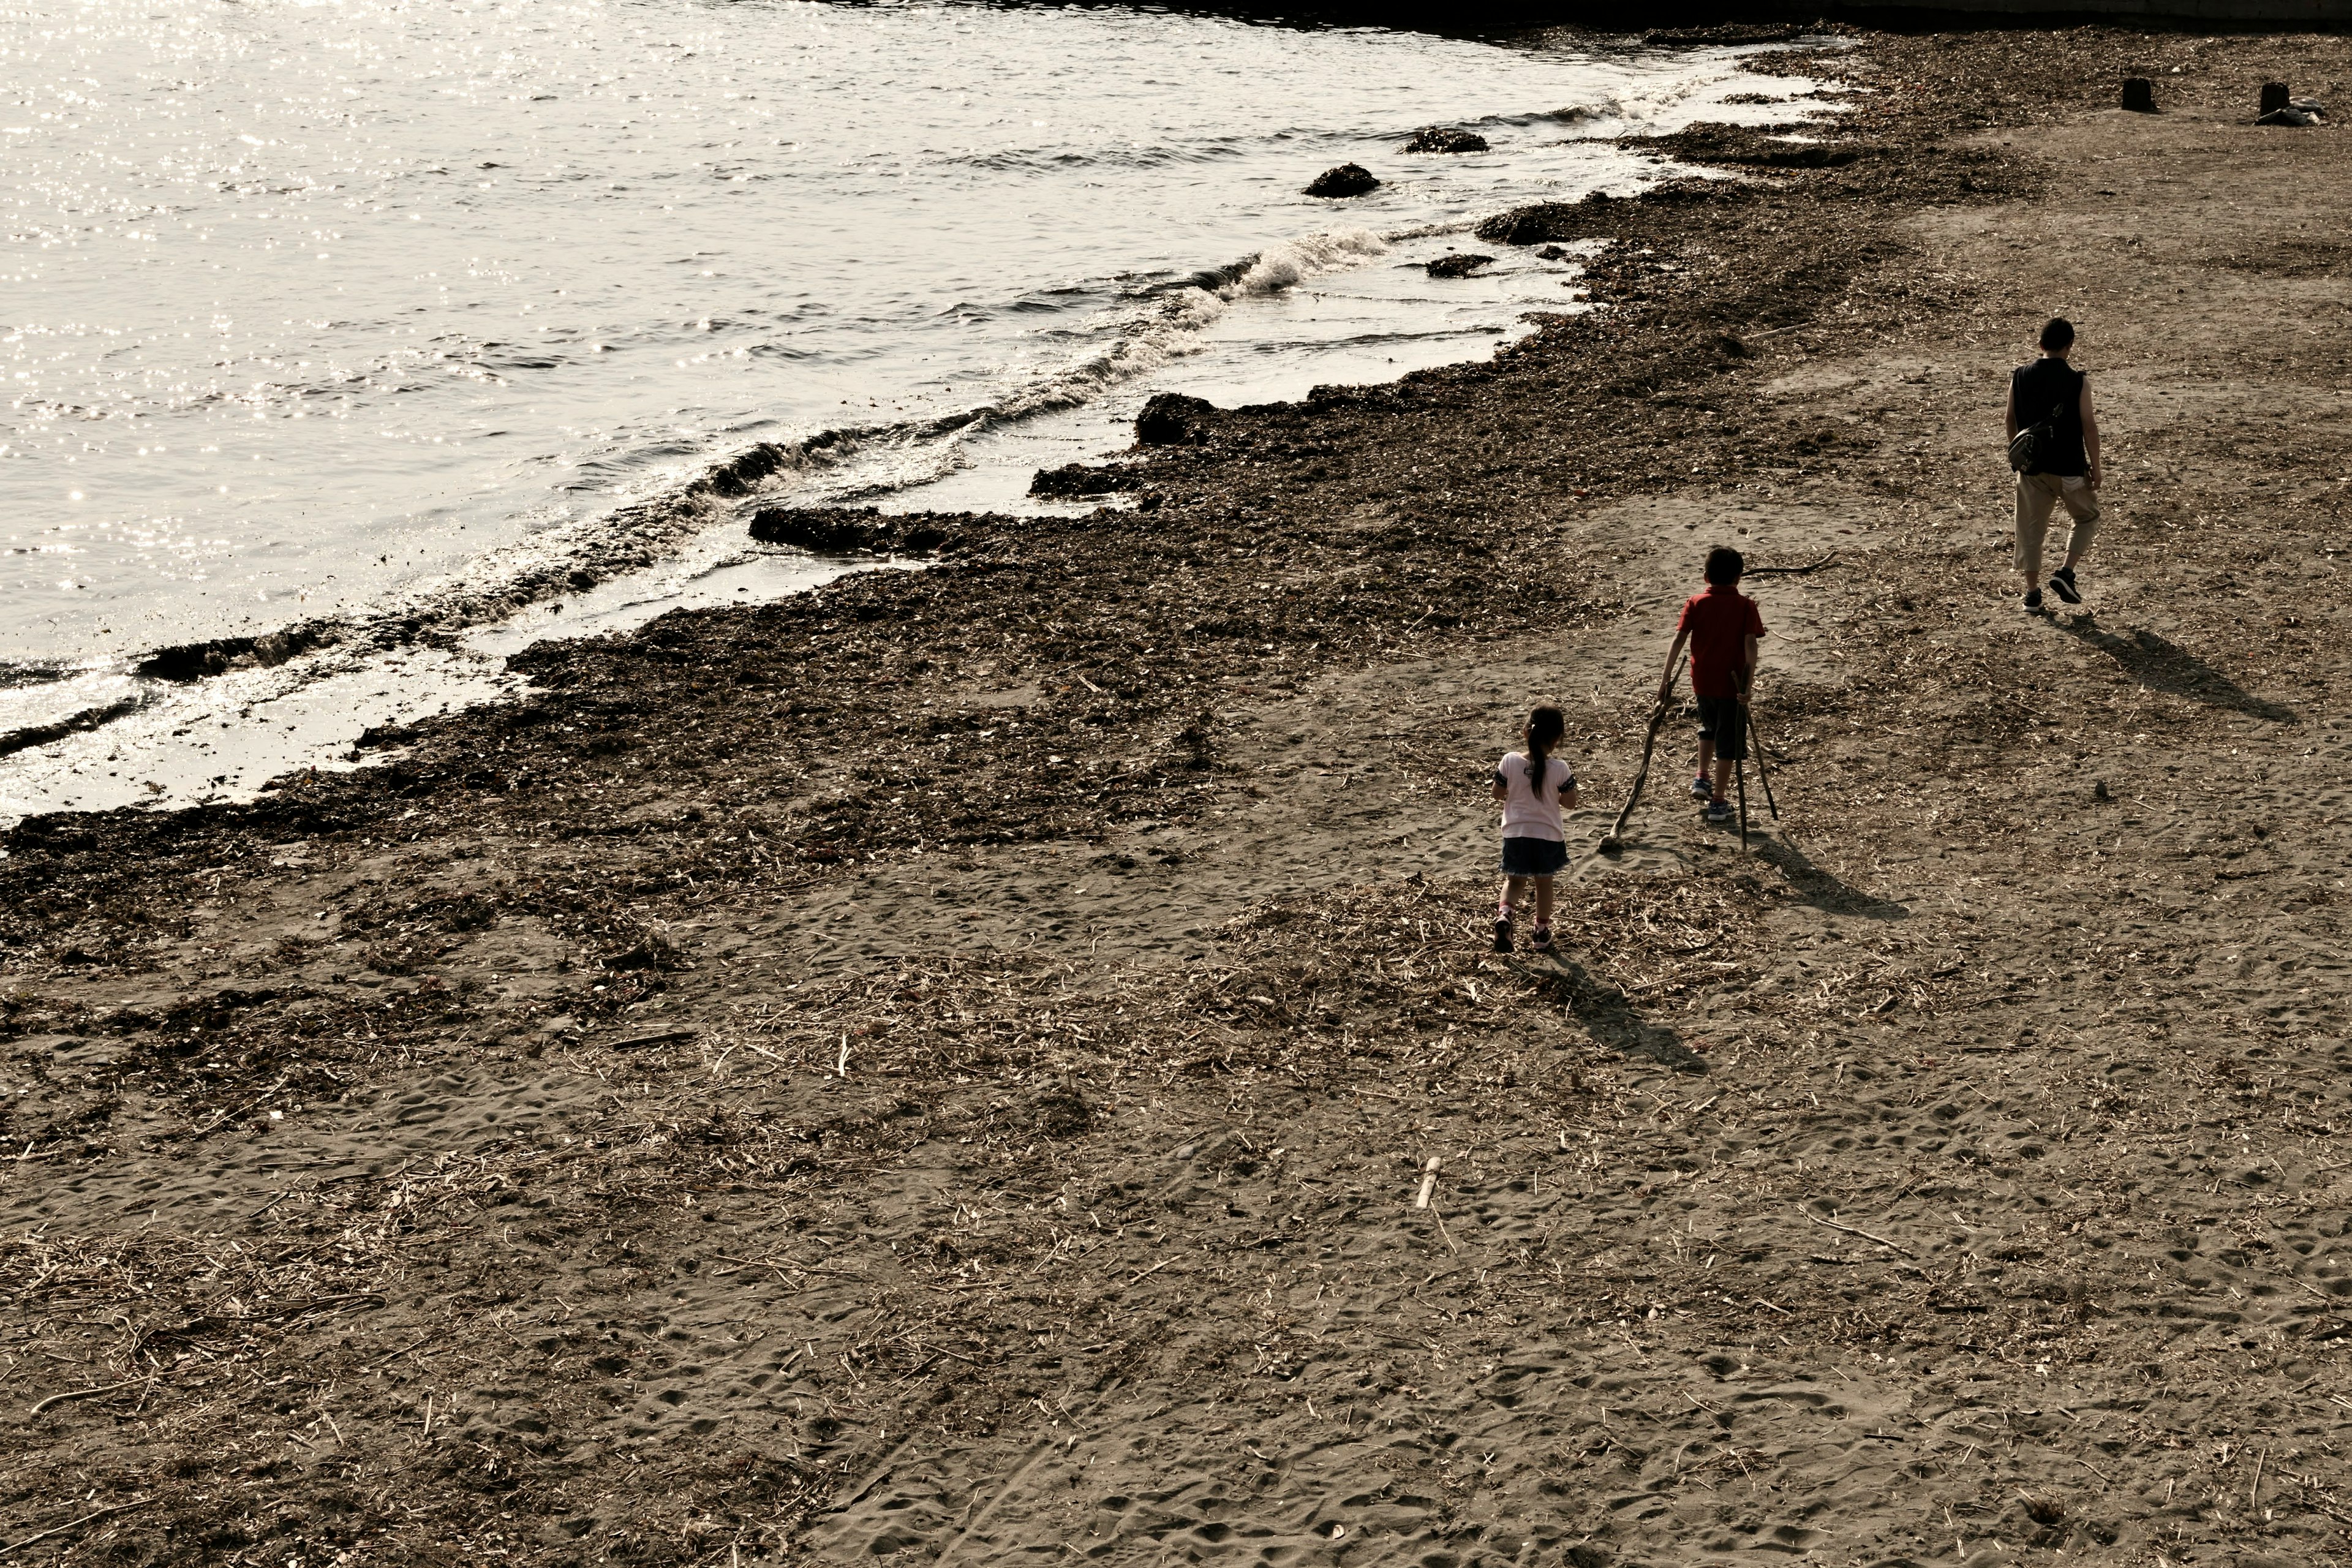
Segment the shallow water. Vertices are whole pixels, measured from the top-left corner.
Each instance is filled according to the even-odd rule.
[[[418,602],[507,570],[558,540],[577,551],[621,503],[667,496],[705,465],[751,445],[856,432],[773,484],[818,500],[910,489],[893,505],[1013,504],[1032,467],[1121,445],[1133,403],[1160,385],[1253,401],[1487,353],[1528,308],[1572,305],[1574,266],[1513,254],[1493,277],[1434,284],[1418,263],[1460,245],[1468,222],[1521,201],[1637,186],[1659,167],[1601,139],[1627,130],[1790,113],[1721,99],[1805,86],[1744,76],[1732,51],[1601,53],[1097,7],[887,5],[276,0],[166,12],[128,0],[40,1],[0,16],[0,137],[12,179],[0,194],[1,363],[10,395],[1,411],[0,731],[136,697],[188,703],[123,674],[131,656],[158,646]],[[0,796],[19,810],[97,803],[61,785],[92,736],[0,759]],[[1486,154],[1408,158],[1397,146],[1423,122],[1472,125],[1494,143]],[[1389,182],[1368,198],[1328,204],[1297,194],[1317,171],[1352,159]],[[743,555],[740,535],[690,545],[687,584]],[[278,683],[334,677],[359,654],[250,672]],[[646,616],[663,601],[643,583],[627,593]],[[186,799],[184,766],[152,798]]]

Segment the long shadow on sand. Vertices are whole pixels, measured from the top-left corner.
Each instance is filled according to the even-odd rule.
[[[1619,988],[1600,978],[1567,954],[1556,952],[1522,960],[1507,958],[1504,962],[1539,987],[1564,1002],[1598,1043],[1629,1057],[1642,1057],[1680,1072],[1703,1073],[1708,1069],[1705,1059],[1688,1048],[1673,1030],[1647,1022]]]
[[[1829,913],[1889,921],[1909,918],[1908,906],[1859,890],[1811,861],[1802,849],[1782,832],[1779,837],[1759,836],[1751,841],[1758,856],[1775,867],[1807,902]]]
[[[2175,643],[2143,628],[2133,628],[2128,635],[2119,635],[2098,626],[2091,615],[2082,614],[2056,621],[2062,629],[2113,658],[2137,684],[2149,689],[2246,713],[2273,722],[2292,723],[2299,721],[2294,710],[2248,692]]]

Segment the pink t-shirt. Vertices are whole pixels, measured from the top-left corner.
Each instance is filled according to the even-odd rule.
[[[1540,790],[1530,778],[1528,758],[1522,752],[1515,752],[1506,754],[1497,766],[1495,778],[1507,792],[1502,820],[1503,837],[1526,837],[1564,842],[1560,814],[1561,794],[1573,775],[1568,762],[1555,755],[1547,759]]]

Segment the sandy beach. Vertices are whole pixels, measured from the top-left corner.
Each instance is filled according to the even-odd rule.
[[[533,695],[368,740],[383,761],[231,807],[28,821],[0,859],[1,1545],[15,1562],[251,1564],[852,1562],[1667,1566],[1734,1562],[2302,1565],[2352,1562],[2346,963],[2352,811],[2345,569],[2352,197],[2340,128],[2253,125],[2263,81],[2342,100],[2352,52],[2341,37],[2081,30],[1849,35],[1778,58],[1853,89],[1806,140],[1701,127],[1656,148],[1710,172],[1642,197],[1496,214],[1479,247],[1599,241],[1581,313],[1482,363],[1202,418],[1193,443],[1139,448],[1100,484],[1139,500],[1078,517],[766,518],[929,564],[521,655]],[[1618,852],[1600,850],[1635,770],[1673,616],[1713,543],[1746,551],[1769,633],[1756,700],[1779,819],[1750,773],[1751,843],[1696,820],[1679,718]],[[2000,425],[2004,379],[2051,313],[2074,320],[2105,429],[2107,519],[2076,607],[2019,607]],[[1582,784],[1556,955],[1491,953],[1492,767],[1536,700],[1560,702]],[[2116,108],[2127,75],[2153,78],[2161,113]]]

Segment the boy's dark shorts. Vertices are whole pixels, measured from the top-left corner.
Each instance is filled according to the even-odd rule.
[[[1508,877],[1545,878],[1554,876],[1565,867],[1568,850],[1564,842],[1534,837],[1514,836],[1502,839],[1502,872]]]
[[[1696,699],[1700,735],[1714,742],[1716,755],[1719,758],[1737,762],[1745,760],[1748,755],[1746,728],[1741,704],[1737,697],[1718,698],[1701,696]]]

